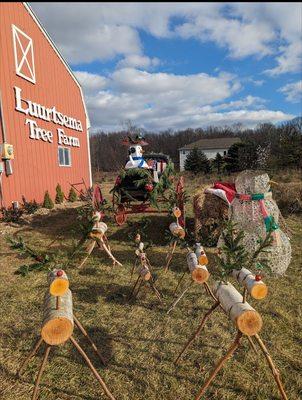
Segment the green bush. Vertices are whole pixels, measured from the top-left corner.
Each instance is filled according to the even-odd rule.
[[[72,186],[69,192],[68,199],[69,202],[73,202],[77,201],[77,195],[73,187]]]
[[[34,214],[40,207],[40,206],[35,200],[29,201],[28,202],[24,196],[22,196],[23,206],[23,208],[27,214]]]
[[[0,220],[4,222],[11,222],[18,223],[23,213],[23,210],[19,208],[10,207],[6,208],[7,207],[2,207],[0,210]]]
[[[50,196],[48,191],[46,191],[44,196],[43,207],[49,209],[53,209],[54,207],[54,203]]]
[[[63,203],[64,199],[64,197],[65,197],[61,187],[60,184],[57,184],[56,189],[56,193],[55,202],[56,204],[60,204]]]
[[[185,163],[184,167],[186,171],[191,171],[195,174],[202,172],[206,174],[210,172],[211,170],[211,166],[210,162],[206,156],[202,151],[197,148],[194,148],[188,155],[185,161]]]

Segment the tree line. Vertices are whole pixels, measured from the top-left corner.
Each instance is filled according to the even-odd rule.
[[[205,173],[214,168],[221,172],[225,171],[230,172],[247,168],[265,168],[270,169],[295,168],[302,169],[302,133],[301,118],[277,126],[269,123],[262,124],[253,129],[244,129],[239,124],[229,127],[214,127],[180,130],[176,131],[168,130],[157,133],[144,131],[132,125],[126,129],[119,131],[107,133],[100,131],[91,136],[90,141],[92,167],[93,172],[108,171],[117,171],[125,165],[128,156],[127,147],[121,144],[123,138],[128,135],[140,133],[150,145],[144,149],[148,152],[163,153],[170,156],[176,167],[179,165],[179,148],[203,138],[236,137],[241,138],[241,143],[231,146],[226,157],[219,157],[206,168]]]

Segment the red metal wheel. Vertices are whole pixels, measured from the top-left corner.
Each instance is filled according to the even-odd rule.
[[[176,206],[180,209],[181,213],[181,215],[179,219],[179,223],[184,229],[185,227],[185,202],[184,195],[185,197],[184,188],[184,180],[183,176],[180,176],[176,186],[177,202]]]
[[[123,204],[119,204],[115,212],[114,216],[116,223],[120,226],[124,224],[126,222],[127,218],[126,209]]]

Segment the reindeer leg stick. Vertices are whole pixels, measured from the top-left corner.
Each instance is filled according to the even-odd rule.
[[[171,250],[168,254],[167,261],[165,268],[165,273],[168,270],[173,257],[173,253],[174,254],[177,242],[177,241],[176,239],[173,243],[172,249]]]
[[[182,281],[187,271],[184,271],[183,275],[181,277],[178,282],[176,287],[172,295],[173,297],[176,293],[178,288],[179,288],[180,284]]]
[[[171,306],[167,312],[168,315],[173,309],[174,309],[177,304],[185,294],[190,288],[193,283],[193,281],[191,281],[189,285],[187,287],[182,293]]]
[[[74,314],[73,317],[75,323],[78,327],[84,336],[87,338],[91,345],[93,349],[96,353],[100,359],[103,365],[104,365],[105,367],[106,363],[102,355],[99,351],[97,347],[90,337],[87,332],[84,328],[80,322],[76,317]]]
[[[80,268],[82,268],[85,263],[86,262],[88,258],[91,254],[96,244],[95,240],[94,239],[88,248],[86,257],[84,258],[79,267]]]
[[[174,364],[177,364],[183,354],[193,342],[197,337],[200,333],[204,326],[207,320],[215,309],[219,306],[220,302],[216,302],[204,315],[198,328],[186,344],[183,348],[174,362]]]
[[[44,357],[41,365],[39,370],[35,385],[34,390],[32,397],[32,400],[36,400],[38,392],[39,384],[44,370],[46,365],[49,353],[51,349],[51,347],[49,344],[46,349]]]
[[[103,240],[104,239],[100,239],[100,242],[102,243],[97,242],[99,247],[101,248],[102,247],[111,259],[115,265],[116,264],[117,264],[121,266],[123,265],[115,258],[111,252],[107,247]]]
[[[38,341],[36,343],[34,347],[28,356],[22,363],[17,372],[17,376],[21,377],[20,376],[22,371],[29,361],[35,354],[38,350],[43,342],[43,340],[41,336]]]
[[[129,299],[132,298],[133,295],[136,287],[139,282],[140,278],[141,278],[140,275],[139,275],[135,283],[129,296]]]
[[[107,387],[105,383],[100,376],[97,371],[92,364],[90,360],[84,351],[73,337],[72,335],[70,338],[71,341],[78,351],[82,356],[86,362],[88,366],[89,367],[96,378],[101,385],[103,389],[103,390],[109,399],[114,400],[115,400],[114,396],[111,393]]]
[[[208,293],[208,295],[212,297],[215,301],[216,303],[217,299],[211,289],[208,283],[206,282],[203,283],[203,284],[207,293]]]
[[[153,282],[151,280],[151,282],[149,281],[150,286],[156,295],[160,302],[161,300],[162,302],[162,296],[161,294],[155,286]]]
[[[111,252],[111,250],[110,246],[109,241],[106,235],[104,233],[104,241],[106,244],[106,245],[110,252]]]
[[[246,336],[248,340],[250,347],[252,348],[256,355],[258,355],[258,352],[254,343],[251,337],[250,336]]]
[[[131,271],[130,282],[128,283],[131,283],[134,271],[137,266],[137,259],[135,259],[135,262],[133,266],[132,267]]]
[[[136,294],[133,295],[134,298],[137,298],[139,292],[143,282],[143,278],[142,280],[141,278],[139,284],[137,288]]]
[[[283,387],[280,377],[280,375],[279,371],[274,364],[272,359],[265,345],[258,334],[255,334],[254,336],[260,347],[263,353],[272,372],[274,378],[277,384],[278,388],[283,400],[288,400],[288,398]]]
[[[217,374],[223,366],[227,360],[231,357],[240,344],[241,339],[243,334],[239,331],[238,332],[235,341],[234,341],[225,355],[221,358],[209,377],[207,381],[204,384],[195,398],[195,400],[200,400],[203,394],[214,379]]]

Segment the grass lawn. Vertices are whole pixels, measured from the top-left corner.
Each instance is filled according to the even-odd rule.
[[[108,361],[108,365],[104,368],[76,327],[74,335],[88,354],[117,400],[185,400],[193,399],[214,365],[226,350],[234,338],[235,329],[220,310],[215,312],[201,335],[187,352],[178,367],[174,366],[173,361],[188,338],[196,328],[203,314],[212,304],[201,286],[195,285],[168,316],[166,312],[173,300],[172,294],[178,280],[186,266],[185,251],[178,249],[168,274],[162,271],[167,250],[164,233],[171,220],[168,216],[152,215],[148,235],[154,244],[147,252],[157,276],[157,286],[164,296],[164,301],[160,304],[153,292],[147,288],[140,291],[137,301],[129,301],[128,297],[135,278],[130,282],[130,270],[135,258],[133,245],[130,239],[131,228],[127,224],[118,228],[112,220],[108,220],[108,235],[113,252],[124,267],[113,267],[105,253],[95,250],[83,269],[79,271],[75,262],[66,269],[73,294],[74,313],[82,323]],[[78,237],[73,232],[77,209],[62,207],[45,216],[36,216],[31,224],[17,228],[0,225],[0,337],[0,400],[26,400],[31,398],[35,378],[41,362],[44,348],[31,361],[21,379],[15,378],[15,371],[31,349],[38,336],[41,322],[43,297],[47,287],[46,272],[35,272],[24,278],[14,273],[19,266],[29,261],[22,258],[7,245],[4,233],[19,234],[33,247],[44,248],[58,235],[63,239],[53,245],[52,251],[68,249]],[[302,349],[301,266],[302,217],[294,216],[285,219],[294,233],[292,238],[293,258],[285,278],[269,278],[269,296],[260,302],[251,302],[262,315],[264,323],[261,335],[280,371],[289,399],[296,400],[302,397]],[[205,399],[226,400],[272,400],[280,397],[271,373],[262,354],[255,355],[245,339],[242,345],[206,392]],[[103,392],[79,354],[69,342],[51,350],[49,362],[42,378],[40,394],[40,400],[90,400],[105,399]],[[191,194],[199,183],[195,180],[186,184]],[[191,227],[193,220],[192,209],[188,206],[188,222]],[[113,183],[108,181],[104,183],[106,194]]]

